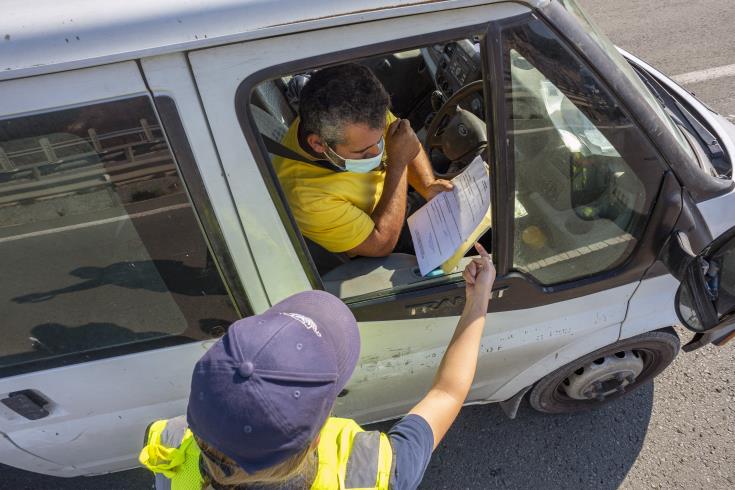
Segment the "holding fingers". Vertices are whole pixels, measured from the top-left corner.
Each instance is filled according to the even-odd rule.
[[[496,274],[491,256],[480,243],[476,243],[475,248],[481,256],[478,258],[473,258],[471,262],[467,265],[463,273],[466,284],[466,291],[468,298],[477,299],[481,301],[488,302]]]

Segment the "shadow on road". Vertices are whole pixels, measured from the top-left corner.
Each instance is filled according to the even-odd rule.
[[[547,415],[536,412],[525,403],[515,420],[508,420],[498,405],[466,406],[444,440],[434,453],[420,489],[475,489],[496,488],[519,489],[577,489],[582,488],[617,489],[636,460],[644,441],[651,415],[654,389],[652,383],[648,383],[629,395],[599,410],[573,415]],[[392,423],[381,423],[372,427],[387,430]]]
[[[648,383],[629,395],[600,410],[574,415],[547,415],[538,413],[523,405],[516,420],[508,420],[497,405],[474,406],[465,408],[445,439],[435,452],[422,484],[421,489],[476,489],[495,488],[518,489],[577,489],[581,488],[614,489],[618,488],[637,458],[644,441],[651,414],[654,390],[653,383]],[[151,488],[152,479],[146,470],[138,469],[99,477],[63,479],[37,475],[0,465],[0,479],[10,488],[96,489],[101,488],[127,490]],[[370,429],[388,430],[392,422],[371,425]]]

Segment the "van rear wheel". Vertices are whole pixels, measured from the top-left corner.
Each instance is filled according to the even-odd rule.
[[[680,344],[678,336],[672,328],[645,333],[599,349],[560,368],[538,381],[531,391],[529,401],[532,407],[540,412],[551,413],[567,413],[594,409],[623,396],[661,373],[674,359],[678,353]]]

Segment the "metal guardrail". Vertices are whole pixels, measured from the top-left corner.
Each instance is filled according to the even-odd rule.
[[[52,144],[47,137],[38,137],[38,146],[8,153],[2,146],[0,141],[0,171],[13,172],[28,170],[52,164],[64,163],[65,159],[59,158],[57,152],[66,148],[77,146],[86,141],[95,151],[83,154],[75,154],[73,158],[78,161],[82,156],[106,155],[112,152],[122,150],[127,151],[128,148],[144,144],[163,142],[163,137],[156,137],[153,132],[162,130],[159,125],[150,125],[146,118],[141,118],[139,127],[129,129],[113,131],[99,135],[93,127],[88,130],[88,138],[81,138]],[[131,135],[142,135],[140,141],[109,147],[104,146],[105,141]],[[18,164],[13,160],[36,154],[43,155],[43,159],[31,164]],[[134,159],[134,152],[130,152],[130,157]],[[41,178],[38,174],[34,173],[34,177]]]
[[[106,133],[99,136],[95,129],[88,129],[89,138],[51,144],[47,138],[38,138],[38,147],[7,153],[0,146],[0,173],[13,174],[10,180],[0,184],[0,207],[62,195],[74,194],[135,181],[146,180],[156,176],[176,174],[176,168],[168,147],[156,147],[160,143],[166,144],[163,137],[156,137],[154,131],[162,129],[157,125],[151,125],[143,118],[140,127]],[[85,141],[96,151],[76,154],[65,158],[59,158],[56,151],[73,146],[78,146]],[[40,152],[45,156],[44,160],[33,164],[17,165],[12,159]],[[140,140],[113,146],[105,146],[103,142],[130,135],[140,135]],[[147,151],[136,154],[136,149],[144,145]],[[100,158],[91,163],[89,157]]]

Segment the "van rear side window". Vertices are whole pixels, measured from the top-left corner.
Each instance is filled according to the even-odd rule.
[[[137,97],[0,121],[0,255],[3,265],[3,279],[0,283],[0,310],[3,314],[0,370],[2,374],[39,369],[41,365],[70,363],[123,351],[145,350],[157,346],[220,336],[237,316],[209,251],[149,98]]]

